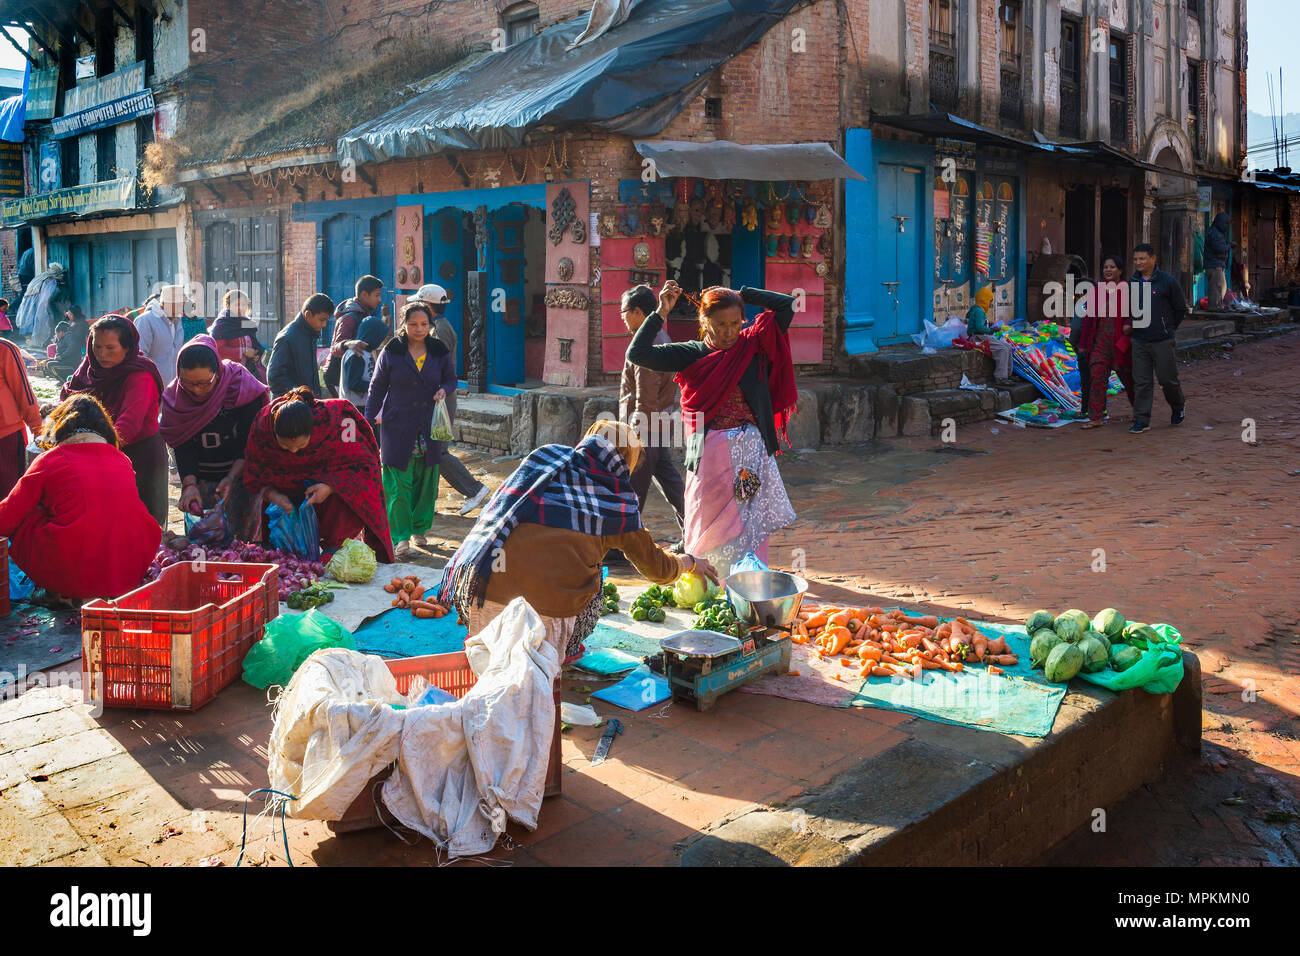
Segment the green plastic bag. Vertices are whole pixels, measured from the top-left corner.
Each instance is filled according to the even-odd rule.
[[[300,665],[315,651],[327,648],[340,647],[355,651],[355,641],[348,630],[319,611],[312,609],[300,614],[285,614],[277,616],[267,625],[263,638],[250,649],[243,662],[243,680],[253,686],[263,690],[272,685],[286,686]]]
[[[1119,691],[1140,687],[1150,694],[1161,694],[1172,693],[1184,677],[1184,669],[1181,644],[1182,636],[1178,630],[1167,624],[1153,624],[1153,629],[1164,639],[1165,643],[1153,646],[1144,651],[1141,659],[1126,671],[1119,672],[1106,668],[1094,673],[1079,673],[1077,677],[1114,691]]]

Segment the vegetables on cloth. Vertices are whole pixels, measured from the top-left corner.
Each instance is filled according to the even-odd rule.
[[[408,575],[404,577],[396,577],[384,586],[384,590],[395,595],[390,607],[411,610],[413,615],[418,618],[439,618],[449,613],[449,607],[432,600],[424,600],[426,588],[420,584],[420,579],[414,575]]]
[[[1027,620],[1025,624],[1026,633],[1032,635],[1037,631],[1044,628],[1052,628],[1055,621],[1055,616],[1049,611],[1040,609],[1033,612]]]
[[[1096,614],[1092,621],[1092,628],[1104,634],[1111,641],[1119,640],[1127,623],[1123,615],[1115,608],[1106,608]]]
[[[676,605],[683,607],[693,607],[706,599],[707,593],[706,579],[701,575],[692,572],[688,572],[679,576],[671,587]]]
[[[602,587],[602,616],[619,612],[619,596],[617,586],[610,582],[605,582]]]
[[[1078,617],[1072,616],[1068,612],[1057,617],[1053,626],[1057,634],[1067,643],[1074,643],[1082,638],[1088,626],[1088,622],[1086,618],[1081,623]]]
[[[1062,637],[1053,629],[1046,627],[1035,632],[1031,638],[1030,651],[1032,666],[1036,668],[1044,665],[1051,651],[1059,644],[1064,642]]]
[[[697,630],[708,630],[732,636],[739,639],[744,637],[745,629],[738,619],[730,605],[724,598],[713,600],[707,600],[697,603],[693,609],[697,616],[691,627]]]
[[[1081,670],[1090,673],[1098,671],[1107,666],[1109,659],[1109,649],[1096,634],[1090,633],[1075,645],[1081,652],[1083,656]]]
[[[652,586],[634,599],[631,608],[631,615],[634,620],[648,620],[654,623],[662,623],[666,618],[663,607],[675,607],[676,603],[672,589],[656,585]]]
[[[1120,644],[1114,646],[1114,651],[1110,659],[1110,665],[1113,670],[1122,672],[1128,669],[1141,660],[1143,655],[1140,649],[1131,645]]]
[[[1051,682],[1067,682],[1079,673],[1084,663],[1084,653],[1077,644],[1069,643],[1062,643],[1053,648],[1044,665],[1044,675]]]
[[[377,569],[377,560],[375,552],[359,539],[353,538],[345,541],[335,553],[326,566],[326,570],[337,580],[352,583],[368,583],[373,577]]]

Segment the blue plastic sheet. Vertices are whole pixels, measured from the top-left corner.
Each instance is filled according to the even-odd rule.
[[[589,651],[571,665],[583,671],[603,676],[618,675],[632,670],[642,663],[643,659],[615,648],[599,648]]]
[[[35,589],[34,582],[10,559],[8,563],[9,571],[9,597],[12,602],[25,600],[31,597]]]
[[[592,697],[632,711],[639,711],[669,699],[671,693],[667,680],[660,675],[652,673],[647,665],[641,665],[619,683],[593,693]]]
[[[1047,682],[1040,672],[1031,670],[1028,638],[1023,627],[972,621],[980,632],[990,636],[1003,636],[1020,659],[1020,664],[1004,667],[1004,676],[988,674],[982,666],[954,673],[940,670],[923,671],[921,679],[872,677],[864,681],[857,694],[848,700],[848,706],[866,706],[912,713],[937,721],[1004,733],[1043,738],[1049,733],[1067,689],[1066,685]]]
[[[415,618],[408,609],[393,608],[365,622],[353,634],[357,650],[386,658],[399,658],[451,652],[463,650],[468,628],[457,623],[457,614],[450,613],[440,618]]]

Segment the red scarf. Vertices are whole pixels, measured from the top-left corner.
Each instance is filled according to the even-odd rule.
[[[789,421],[793,414],[797,400],[791,350],[787,335],[778,327],[773,310],[764,310],[750,326],[741,330],[737,342],[729,349],[712,351],[676,374],[675,381],[680,385],[682,412],[688,433],[694,434],[696,424],[705,425],[714,418],[756,355],[760,357],[760,374],[766,373],[774,411],[774,422],[778,436],[784,439]]]
[[[308,445],[302,452],[294,454],[282,449],[276,440],[273,423],[274,412],[292,396],[281,396],[259,412],[247,442],[244,481],[251,497],[267,486],[298,501],[307,483],[323,482],[331,487],[364,523],[366,540],[381,562],[392,563],[393,555],[383,490],[380,482],[379,448],[370,425],[351,402],[343,399],[317,399],[313,405],[313,428]]]
[[[120,417],[127,379],[132,375],[141,372],[151,375],[161,396],[165,384],[155,364],[148,358],[140,354],[138,331],[133,323],[126,321],[126,329],[120,332],[121,344],[127,353],[122,362],[110,369],[102,367],[93,353],[93,334],[87,333],[86,353],[69,381],[62,386],[59,400],[64,400],[76,393],[89,393],[103,404],[114,421]],[[123,317],[111,314],[102,318]]]

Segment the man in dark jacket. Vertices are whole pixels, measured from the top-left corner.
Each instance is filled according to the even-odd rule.
[[[1132,367],[1134,386],[1134,419],[1129,433],[1137,434],[1148,431],[1153,402],[1153,376],[1158,379],[1172,411],[1171,425],[1180,425],[1184,419],[1186,402],[1178,378],[1175,350],[1175,332],[1188,310],[1183,290],[1173,276],[1157,268],[1154,247],[1143,242],[1134,248],[1134,261],[1136,270],[1132,277],[1130,298],[1132,315]]]
[[[340,304],[334,314],[335,321],[331,343],[331,350],[324,377],[325,383],[331,395],[339,395],[341,361],[345,350],[349,348],[364,352],[364,346],[358,346],[358,330],[361,322],[376,312],[381,304],[383,283],[377,276],[367,275],[357,280],[355,287],[355,296]]]
[[[1218,212],[1205,236],[1203,259],[1207,274],[1208,306],[1210,310],[1220,309],[1226,289],[1225,272],[1230,255],[1229,224],[1229,215],[1225,212]]]
[[[653,371],[625,361],[620,381],[619,418],[633,427],[643,439],[644,449],[636,470],[630,479],[643,512],[652,479],[673,510],[680,528],[684,528],[684,482],[663,439],[667,420],[679,404],[678,388],[671,373]],[[621,305],[622,318],[629,331],[635,333],[650,313],[656,312],[658,298],[648,286],[640,285],[623,293]],[[662,344],[672,341],[665,330],[661,330],[654,344]]]
[[[321,395],[320,375],[316,359],[317,343],[334,309],[334,302],[324,293],[316,293],[307,299],[297,317],[276,335],[273,346],[268,371],[268,382],[273,396],[278,397],[295,388],[306,384],[317,397]]]

